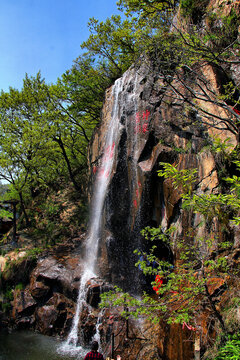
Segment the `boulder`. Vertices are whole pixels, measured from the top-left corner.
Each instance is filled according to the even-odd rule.
[[[36,330],[45,335],[52,335],[54,332],[54,325],[58,317],[58,312],[55,308],[54,305],[45,305],[42,307],[37,309],[35,314],[36,320]]]
[[[87,287],[86,300],[89,305],[94,308],[97,308],[99,303],[101,299],[100,298],[101,293],[112,290],[114,288],[111,285],[103,281],[102,279],[98,278],[93,278],[89,280],[86,285]]]
[[[50,286],[49,286],[43,283],[45,282],[39,281],[35,281],[35,278],[31,277],[30,286],[30,291],[32,295],[34,298],[39,299],[47,296],[50,290]]]
[[[34,271],[32,272],[30,282],[31,291],[32,291],[35,297],[39,297],[46,296],[50,290],[53,292],[60,292],[72,297],[76,296],[76,289],[78,286],[78,282],[76,285],[76,281],[73,281],[73,271],[55,258],[50,256],[51,257],[44,258],[39,261]]]
[[[70,328],[75,311],[75,303],[62,294],[58,293],[54,293],[52,297],[50,298],[46,304],[47,308],[53,306],[57,313],[56,314],[56,318],[54,321],[54,326],[52,330],[53,333],[62,335],[66,335],[70,329]],[[51,318],[51,314],[50,312],[50,316]],[[40,315],[39,313],[38,316]]]
[[[16,325],[18,330],[25,330],[34,329],[35,322],[35,318],[34,315],[30,315],[32,316],[26,316],[20,317],[20,318],[16,320]]]
[[[17,319],[20,317],[28,316],[33,314],[37,305],[36,301],[33,297],[31,293],[29,288],[28,287],[24,290],[16,290],[13,292],[14,298],[12,302],[12,315],[13,319]]]

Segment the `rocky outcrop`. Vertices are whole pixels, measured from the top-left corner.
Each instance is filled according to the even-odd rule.
[[[37,259],[35,257],[31,257],[28,249],[21,251],[9,253],[2,257],[2,275],[1,279],[3,289],[9,284],[14,284],[11,316],[7,326],[12,326],[17,329],[34,329],[39,331],[44,334],[52,335],[56,334],[65,335],[67,334],[71,325],[73,316],[75,312],[76,300],[78,294],[79,282],[81,275],[81,263],[79,251],[83,236],[67,243],[57,245]],[[7,323],[4,316],[4,321]]]
[[[14,290],[14,299],[12,302],[12,320],[18,329],[26,328],[35,329],[44,334],[50,335],[55,334],[66,334],[70,326],[74,312],[77,293],[80,274],[78,274],[77,282],[73,277],[76,270],[66,264],[61,264],[54,258],[50,256],[39,260],[37,266],[30,274],[29,284],[24,290]]]
[[[76,307],[76,300],[78,295],[79,283],[82,271],[79,256],[78,249],[69,252],[69,247],[65,247],[65,256],[58,258],[57,256],[64,245],[58,245],[55,250],[52,250],[52,254],[39,259],[35,268],[28,274],[29,278],[28,285],[22,289],[15,289],[13,293],[11,316],[11,322],[7,322],[4,316],[2,315],[3,326],[5,321],[7,326],[12,326],[17,329],[29,329],[36,330],[45,335],[58,335],[65,336],[69,333]],[[100,278],[93,278],[88,281],[86,285],[86,304],[82,312],[79,327],[83,336],[85,343],[89,343],[96,331],[99,309],[97,309],[100,301],[100,294],[104,292],[112,289],[112,287]]]
[[[105,203],[105,211],[99,261],[101,276],[110,282],[118,284],[127,290],[137,291],[138,286],[136,280],[140,275],[134,265],[137,259],[133,254],[134,249],[147,247],[139,231],[146,226],[151,225],[166,227],[174,223],[177,225],[176,236],[180,236],[184,231],[184,214],[181,210],[181,196],[168,179],[163,180],[157,176],[157,171],[160,167],[159,162],[169,162],[177,165],[179,169],[198,168],[198,188],[200,192],[217,192],[219,182],[217,170],[221,165],[205,145],[215,136],[223,141],[230,140],[233,149],[237,143],[237,136],[223,127],[222,130],[217,123],[213,126],[212,121],[205,113],[224,115],[225,110],[212,102],[206,101],[199,104],[200,111],[186,107],[183,97],[173,96],[171,87],[159,80],[158,75],[151,65],[145,62],[138,68],[131,67],[124,76],[124,85],[118,101],[118,114],[121,125],[121,134],[114,165],[110,178],[109,189]],[[111,115],[114,93],[109,90],[106,95],[102,124],[96,131],[93,139],[89,158],[92,165],[92,178],[98,176],[98,170],[100,166],[107,126]],[[211,84],[211,91],[219,94],[218,75],[209,64],[199,70],[204,78]],[[176,81],[174,92],[182,91],[181,81]],[[197,89],[198,85],[193,83],[191,87]],[[193,217],[191,221],[198,221],[197,217]]]
[[[93,278],[89,280],[86,285],[87,287],[86,300],[89,305],[93,308],[97,309],[100,302],[100,295],[105,292],[112,290],[114,288],[100,278]]]

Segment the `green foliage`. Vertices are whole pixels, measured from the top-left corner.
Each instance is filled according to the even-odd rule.
[[[7,302],[3,302],[1,303],[0,303],[2,310],[4,313],[8,313],[10,311],[11,307],[11,303]]]
[[[25,256],[22,258],[27,259],[35,260],[39,257],[37,256],[43,252],[43,249],[41,248],[33,247],[35,248],[28,249]]]
[[[100,121],[100,115],[105,92],[106,88],[112,84],[112,74],[108,72],[107,64],[96,64],[95,59],[88,54],[85,54],[76,59],[72,68],[63,75],[60,81],[62,87],[65,89],[69,103],[69,109],[73,115],[72,123],[76,125],[83,134],[83,128],[85,132],[85,147],[90,138],[94,128]],[[83,152],[84,148],[80,150]]]
[[[160,301],[155,300],[151,297],[145,293],[143,299],[137,299],[131,296],[127,293],[125,293],[119,288],[115,286],[115,290],[101,294],[101,299],[100,308],[107,308],[118,308],[120,315],[126,318],[133,317],[137,319],[142,316],[147,318],[154,323],[157,323],[159,320],[160,312],[165,311],[167,306],[158,302]]]
[[[224,346],[223,346],[219,349],[218,354],[214,359],[215,360],[239,360],[240,358],[240,335],[238,334],[234,334],[236,335],[229,336],[229,337]]]
[[[240,199],[239,194],[240,188],[239,184],[240,178],[234,175],[233,177],[224,179],[231,185],[231,193],[227,194],[213,194],[207,193],[199,194],[193,191],[197,178],[197,169],[183,169],[179,170],[170,164],[166,163],[159,163],[163,166],[163,170],[158,170],[158,175],[165,178],[170,178],[175,188],[182,190],[183,209],[202,214],[206,221],[211,221],[215,216],[224,225],[229,219],[228,215],[235,213],[240,210]],[[218,142],[215,151],[223,151],[225,148],[225,143],[220,146]],[[231,218],[233,222],[236,222],[235,218]]]
[[[234,44],[236,49],[238,48],[239,44],[237,41],[238,34],[238,30],[236,24],[240,23],[239,22],[239,15],[232,7],[230,14],[222,16],[222,6],[220,6],[219,10],[215,12],[208,14],[208,20],[211,31],[210,36],[211,40],[213,44],[216,48],[224,48]],[[219,31],[221,31],[221,36],[219,36]]]
[[[231,139],[229,138],[227,138],[223,140],[221,138],[217,137],[212,137],[212,141],[210,147],[212,153],[216,155],[219,154],[221,154],[225,160],[226,159],[228,158],[230,153],[231,153],[232,144],[231,143]]]
[[[6,288],[1,294],[0,303],[0,308],[4,313],[8,313],[10,311],[11,307],[11,302],[13,299],[13,290],[8,284]]]
[[[136,20],[122,20],[120,15],[113,15],[109,20],[109,18],[104,22],[100,22],[94,18],[91,18],[89,24],[90,35],[87,41],[82,43],[81,47],[88,50],[89,54],[100,57],[100,63],[105,65],[113,78],[117,78],[121,76],[124,71],[127,70],[134,60],[136,52],[135,48],[136,36]]]
[[[152,18],[160,15],[167,10],[171,11],[175,9],[179,1],[173,0],[119,0],[117,4],[122,12],[123,10],[127,16],[135,14],[141,19],[139,20],[145,20],[148,18]]]
[[[1,197],[7,192],[8,188],[8,184],[2,184],[0,181],[0,197]]]
[[[195,180],[196,182],[197,169],[185,169],[179,170],[175,167],[168,163],[162,163],[161,161],[160,165],[164,168],[163,169],[158,171],[158,176],[162,177],[169,178],[172,180],[174,188],[176,188],[176,189],[180,187],[184,194],[189,195],[187,196],[191,195],[193,188]]]
[[[61,209],[61,207],[59,203],[53,200],[55,199],[51,198],[48,198],[45,203],[41,204],[40,203],[39,211],[40,211],[44,212],[47,218],[52,218],[57,217]]]
[[[7,286],[7,287],[4,294],[5,299],[9,300],[7,301],[12,301],[13,299],[13,291],[11,287]]]
[[[13,218],[13,214],[7,210],[3,209],[0,209],[0,218],[5,219],[3,218],[11,219]]]
[[[25,77],[21,91],[10,88],[9,93],[1,92],[0,98],[0,178],[9,181],[8,191],[4,193],[2,200],[15,199],[19,201],[18,211],[24,214],[25,225],[29,226],[30,222],[33,221],[34,213],[30,211],[34,200],[41,194],[42,201],[49,191],[53,192],[63,187],[71,181],[76,190],[80,192],[80,197],[84,198],[84,185],[86,181],[87,165],[87,147],[93,126],[87,127],[82,120],[84,116],[78,115],[71,108],[71,104],[67,99],[67,91],[61,82],[56,85],[46,85],[39,72],[36,77]],[[49,209],[47,216],[51,217],[55,209]]]

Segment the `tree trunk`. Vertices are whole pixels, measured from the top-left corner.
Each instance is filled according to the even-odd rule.
[[[22,212],[23,212],[26,224],[26,227],[29,227],[30,225],[30,221],[26,212],[26,211],[22,195],[22,193],[20,190],[19,194],[20,200],[20,204]]]
[[[68,157],[63,143],[61,137],[57,137],[59,138],[54,138],[54,139],[59,145],[62,151],[63,156],[66,162],[70,178],[76,190],[79,191],[80,189],[80,188],[75,180],[75,178],[73,174],[70,162]]]

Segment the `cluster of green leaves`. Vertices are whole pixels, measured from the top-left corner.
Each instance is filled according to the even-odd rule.
[[[229,336],[224,346],[223,346],[219,349],[218,354],[214,359],[215,360],[227,360],[225,359],[232,360],[239,360],[240,358],[240,338],[239,334],[237,334]]]
[[[194,190],[197,180],[197,169],[183,169],[179,170],[170,164],[166,163],[160,163],[164,169],[158,171],[158,175],[166,178],[170,178],[175,189],[181,189],[183,202],[182,205],[183,209],[190,210],[194,213],[203,215],[204,219],[209,222],[215,217],[223,226],[227,222],[232,214],[238,214],[240,207],[240,188],[239,184],[240,178],[235,175],[224,179],[227,183],[231,185],[231,191],[225,194],[221,193],[216,194],[208,193],[199,194]],[[214,151],[219,151],[223,152],[226,148],[225,143],[220,147],[219,143],[217,149],[214,148]],[[230,220],[237,225],[239,221],[238,217],[234,217]],[[236,160],[234,162],[237,168],[240,169],[240,162]]]
[[[12,219],[13,217],[13,216],[12,212],[9,211],[4,209],[0,209],[0,219],[5,219],[3,218]]]
[[[175,167],[168,163],[160,163],[161,166],[162,164],[163,169],[158,171],[158,176],[163,177],[169,178],[173,181],[173,185],[176,189],[180,187],[183,193],[187,195],[187,196],[191,194],[193,190],[194,182],[196,181],[197,169],[183,169],[179,170]]]
[[[230,14],[226,15],[221,15],[222,6],[220,6],[219,11],[208,14],[208,18],[209,24],[211,28],[211,33],[209,34],[214,45],[219,48],[221,47],[223,49],[229,46],[237,49],[238,42],[236,41],[238,36],[238,31],[236,25],[239,21],[239,16],[236,12],[234,8],[231,10]],[[221,37],[219,37],[219,28],[221,25]],[[220,26],[219,19],[221,19],[221,24]]]
[[[115,286],[114,290],[101,294],[101,299],[100,308],[118,308],[121,315],[127,319],[131,317],[138,319],[141,317],[147,318],[154,323],[158,323],[160,315],[161,314],[166,311],[167,307],[165,303],[162,303],[145,293],[141,300],[131,296],[127,293],[122,291],[123,290]]]

